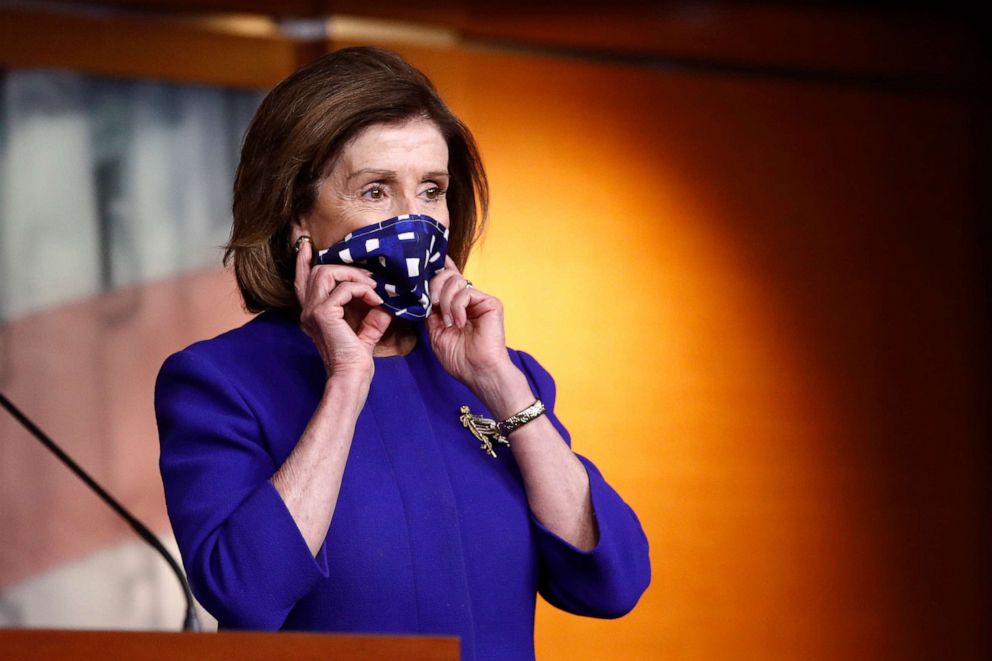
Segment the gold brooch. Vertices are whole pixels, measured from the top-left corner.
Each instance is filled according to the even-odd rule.
[[[497,457],[493,444],[494,442],[509,447],[510,443],[499,431],[496,421],[482,416],[472,414],[468,406],[463,404],[460,408],[460,422],[481,442],[480,449],[493,458]]]

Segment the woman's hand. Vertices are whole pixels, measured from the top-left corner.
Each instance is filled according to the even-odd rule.
[[[449,256],[444,269],[433,278],[429,285],[433,308],[427,320],[427,328],[435,354],[446,370],[485,400],[494,389],[498,389],[508,373],[517,371],[509,359],[505,342],[503,306],[498,299],[469,285]]]
[[[533,403],[535,398],[526,377],[510,360],[505,344],[503,308],[499,300],[470,286],[449,258],[444,269],[429,284],[434,307],[427,320],[429,335],[436,355],[446,370],[472,390],[497,419],[505,419]],[[578,548],[589,550],[597,545],[598,532],[592,506],[588,473],[546,415],[541,416],[512,433],[511,450],[522,475],[530,509],[545,526]]]
[[[272,484],[281,497],[314,557],[323,545],[337,502],[343,475],[353,439],[357,420],[365,404],[374,371],[372,351],[389,325],[390,315],[377,306],[382,302],[374,290],[374,283],[369,273],[357,267],[330,265],[312,266],[313,247],[308,240],[299,242],[295,273],[295,291],[301,306],[301,326],[314,343],[324,363],[328,375],[323,395],[306,428],[287,458],[271,478]]]
[[[391,320],[390,314],[381,308],[382,299],[374,290],[375,282],[368,271],[356,267],[339,265],[318,265],[311,268],[313,249],[309,240],[303,240],[297,255],[294,287],[301,307],[300,325],[314,343],[323,360],[328,376],[346,375],[359,376],[370,382],[374,371],[373,350],[387,329]]]

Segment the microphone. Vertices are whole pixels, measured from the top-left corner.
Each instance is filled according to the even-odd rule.
[[[186,611],[182,631],[201,631],[202,627],[197,616],[190,587],[179,565],[154,534],[101,486],[30,419],[13,404],[4,394],[0,391],[0,404],[27,430],[72,471],[112,509],[127,522],[134,531],[166,560],[182,586],[186,602]]]

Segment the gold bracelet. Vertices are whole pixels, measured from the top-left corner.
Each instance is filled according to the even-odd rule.
[[[510,447],[507,437],[512,432],[546,412],[544,404],[538,399],[531,405],[501,422],[472,413],[467,405],[460,406],[460,422],[472,433],[475,438],[481,442],[480,449],[493,458],[497,456],[494,449],[493,442]]]
[[[537,399],[534,403],[526,408],[502,421],[497,423],[497,428],[501,434],[505,437],[520,427],[545,413],[546,409],[541,400]]]

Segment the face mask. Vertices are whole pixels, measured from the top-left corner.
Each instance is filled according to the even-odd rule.
[[[371,271],[376,284],[375,290],[384,301],[383,307],[397,317],[414,320],[424,320],[432,309],[428,284],[435,274],[444,267],[449,231],[438,221],[426,215],[411,214],[396,217],[357,229],[327,249],[318,252],[317,262],[321,264],[334,264],[355,265]]]

